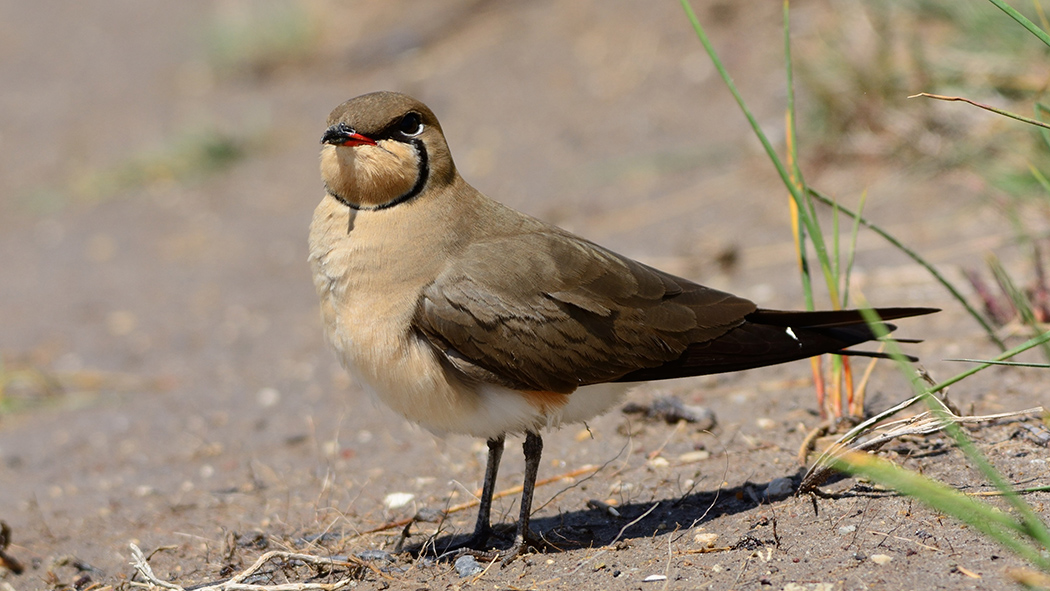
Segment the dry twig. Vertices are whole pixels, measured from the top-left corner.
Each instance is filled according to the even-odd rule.
[[[334,591],[351,586],[358,579],[364,564],[352,558],[336,559],[282,551],[270,551],[259,557],[254,564],[228,580],[201,587],[194,587],[194,591]],[[267,563],[276,558],[316,565],[349,568],[352,574],[334,582],[326,583],[313,582],[309,583],[259,584],[245,583],[244,581],[256,573]],[[157,577],[140,549],[134,544],[130,544],[132,555],[132,565],[147,582],[132,581],[130,585],[150,589],[168,589],[176,591],[185,591],[185,588]]]
[[[842,436],[831,446],[821,454],[806,473],[799,488],[799,493],[807,491],[818,485],[832,472],[831,459],[841,457],[850,452],[876,450],[891,440],[908,435],[928,435],[941,430],[949,423],[962,424],[972,424],[1007,418],[1014,418],[1046,412],[1042,406],[1019,411],[980,416],[960,416],[948,404],[936,397],[931,398],[940,406],[939,413],[944,419],[928,411],[906,418],[875,426],[880,421],[918,402],[923,397],[915,396],[862,423]],[[863,435],[872,436],[861,443],[852,443]]]
[[[946,101],[957,101],[964,102],[985,110],[1010,118],[1039,127],[1050,129],[1050,125],[1041,121],[1027,117],[1022,116],[984,104],[963,97],[938,95],[924,92],[907,97],[912,98],[922,97]]]

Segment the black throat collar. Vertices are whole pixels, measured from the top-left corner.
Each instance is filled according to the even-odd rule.
[[[421,139],[414,138],[408,141],[415,147],[419,160],[417,181],[410,190],[390,201],[378,205],[364,206],[351,202],[343,196],[333,191],[325,184],[326,192],[351,209],[358,211],[376,211],[388,209],[413,199],[421,193],[429,178],[429,165],[426,147]]]

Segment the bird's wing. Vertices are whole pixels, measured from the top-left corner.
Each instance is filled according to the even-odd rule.
[[[466,378],[520,389],[566,393],[584,385],[614,380],[638,369],[656,367],[678,358],[691,344],[716,338],[742,323],[744,317],[755,310],[753,302],[675,277],[621,256],[568,233],[548,227],[472,241],[422,293],[413,326]]]

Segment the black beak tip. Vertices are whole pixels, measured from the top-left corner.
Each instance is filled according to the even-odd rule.
[[[344,143],[356,133],[354,129],[343,122],[331,126],[325,131],[321,139],[320,143],[338,145]]]

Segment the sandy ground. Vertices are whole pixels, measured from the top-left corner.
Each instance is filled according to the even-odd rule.
[[[131,542],[150,554],[158,576],[188,586],[223,579],[273,548],[337,557],[395,548],[402,528],[365,533],[388,522],[466,502],[480,485],[484,444],[464,437],[435,438],[369,401],[325,349],[306,259],[306,227],[323,190],[317,172],[317,143],[330,108],[350,97],[377,89],[403,90],[425,100],[439,116],[462,175],[488,195],[644,261],[775,307],[801,307],[783,189],[704,55],[677,3],[467,1],[302,4],[186,1],[133,6],[109,0],[88,5],[4,0],[0,5],[0,342],[8,388],[0,421],[0,518],[12,528],[8,553],[26,566],[21,576],[0,569],[3,589],[128,588]],[[612,412],[590,424],[548,434],[540,479],[564,476],[538,489],[533,526],[565,549],[462,578],[451,565],[393,555],[353,574],[357,588],[798,589],[991,589],[1011,587],[1006,571],[1022,562],[959,523],[909,500],[842,478],[825,484],[838,498],[763,498],[768,483],[801,474],[795,455],[807,431],[818,424],[807,363],[745,373],[638,387],[630,399],[641,404],[668,393],[712,409],[719,422],[710,432]],[[988,202],[989,188],[975,175],[862,158],[823,163],[808,181],[853,203],[867,191],[866,213],[955,278],[1012,237],[1010,226]],[[977,326],[922,271],[871,235],[861,237],[855,283],[877,305],[942,305],[941,315],[902,322],[901,335],[926,339],[911,348],[940,379],[961,369],[945,358],[995,355]],[[775,135],[784,121],[779,3],[696,2],[698,13],[762,124]],[[1046,403],[1045,381],[1036,370],[991,370],[954,388],[951,398],[968,413],[1004,412]],[[976,441],[1012,482],[1045,485],[1047,454],[1020,424],[1004,422],[972,431]],[[885,457],[968,491],[984,485],[948,440],[937,436],[891,444]],[[470,530],[475,514],[471,508],[412,526],[408,546]],[[887,363],[873,374],[868,406],[878,410],[907,397],[907,384]],[[301,25],[307,32],[288,49],[222,47]],[[511,439],[497,488],[519,484],[523,461]],[[810,31],[822,4],[802,2],[794,17],[800,38]],[[509,525],[518,509],[513,494],[496,501],[496,521]],[[271,578],[324,576],[325,572],[288,564]],[[203,138],[220,138],[203,162],[192,159]],[[714,534],[717,551],[702,553],[697,534]],[[595,499],[616,504],[619,517],[587,504]],[[1028,498],[1046,516],[1046,493]],[[232,149],[232,165],[207,174]]]

